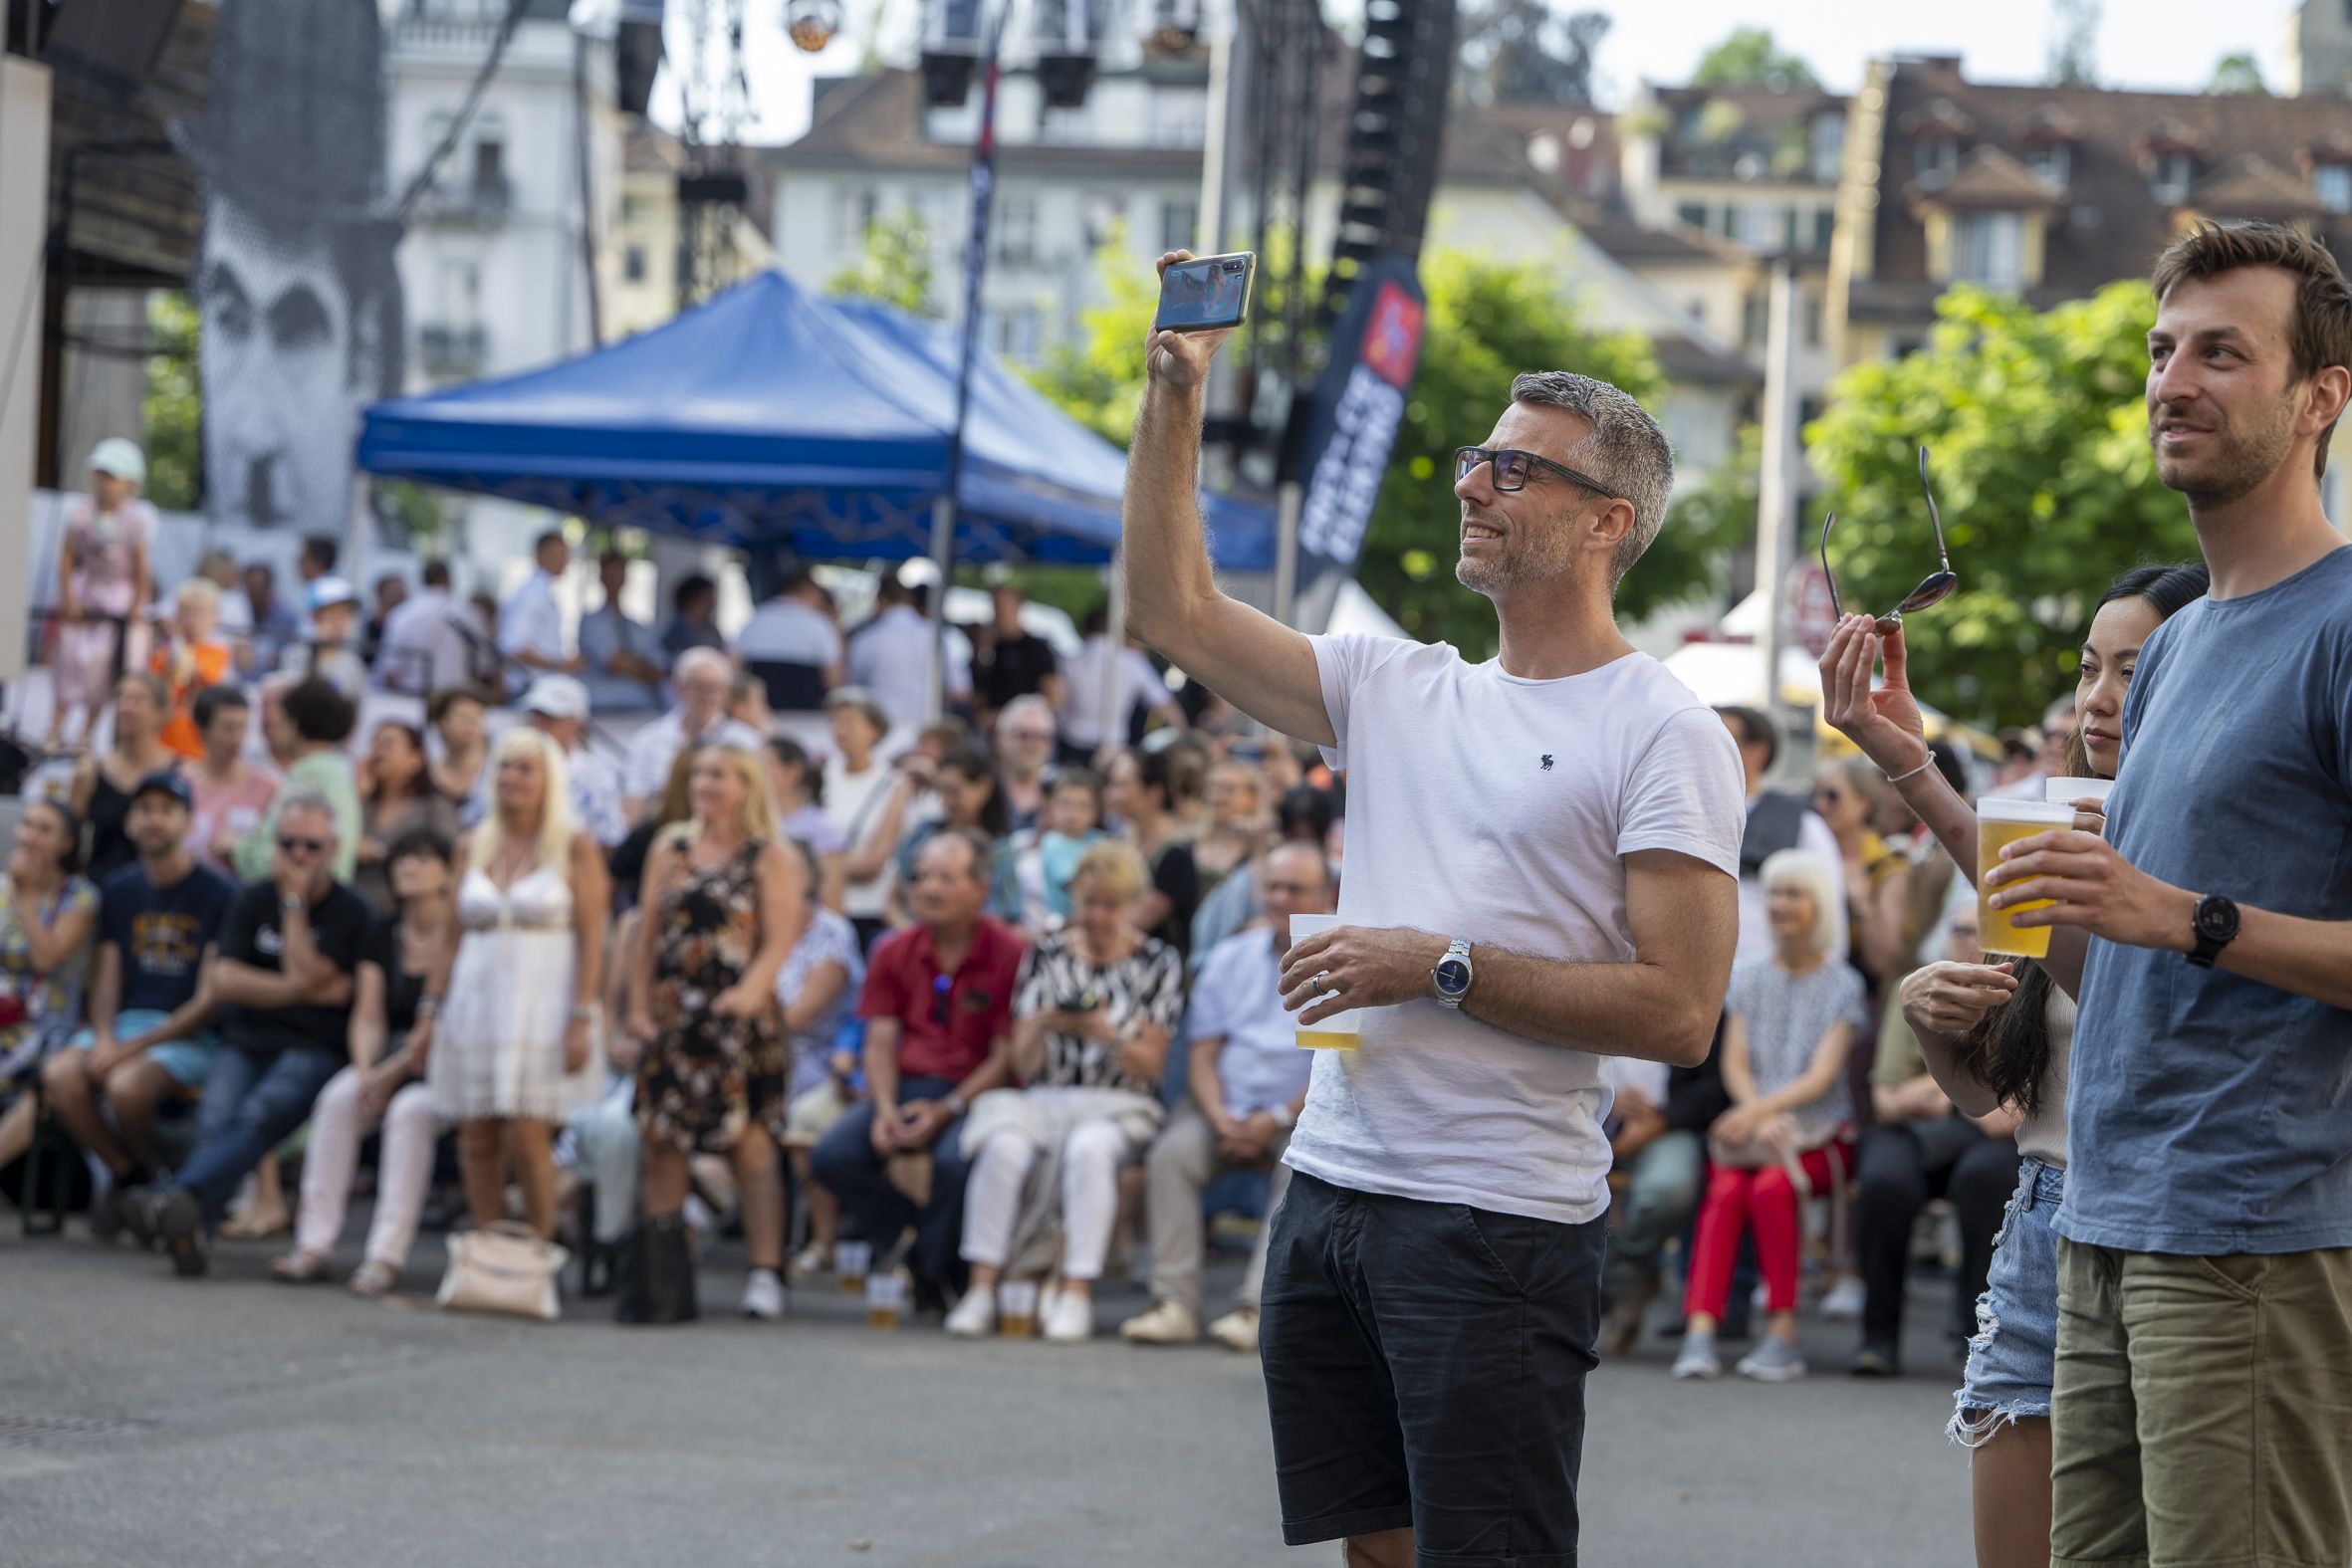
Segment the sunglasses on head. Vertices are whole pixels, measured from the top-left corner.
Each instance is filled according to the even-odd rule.
[[[1890,612],[1874,618],[1881,634],[1891,634],[1900,629],[1905,614],[1919,612],[1943,601],[1957,587],[1957,577],[1951,568],[1936,502],[1928,478],[1929,449],[1924,445],[1919,448],[1920,478],[1936,539],[1940,567],[1926,578]],[[1832,602],[1833,614],[1842,620],[1843,610],[1827,555],[1827,540],[1836,519],[1834,512],[1825,517],[1818,550]]]
[[[330,841],[317,838],[282,835],[276,840],[280,849],[288,853],[323,854],[330,846]]]
[[[1518,449],[1489,449],[1481,447],[1463,447],[1456,450],[1456,483],[1460,483],[1483,464],[1492,464],[1490,482],[1498,493],[1510,493],[1522,490],[1537,469],[1548,471],[1604,498],[1621,499],[1615,490],[1580,472],[1533,453]]]

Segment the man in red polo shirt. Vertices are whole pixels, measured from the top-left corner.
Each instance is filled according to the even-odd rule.
[[[936,1303],[956,1255],[968,1163],[959,1146],[965,1111],[979,1094],[1010,1082],[1011,1006],[1025,945],[1012,928],[982,914],[991,859],[986,844],[969,830],[943,829],[926,842],[917,859],[909,902],[920,924],[892,933],[874,947],[858,1010],[866,1022],[864,1061],[870,1097],[835,1123],[813,1153],[813,1175],[854,1215],[879,1254],[891,1248],[910,1225],[918,1229],[910,1260],[921,1302]],[[918,1209],[889,1178],[887,1164],[895,1155],[927,1152],[934,1157],[928,1202]]]

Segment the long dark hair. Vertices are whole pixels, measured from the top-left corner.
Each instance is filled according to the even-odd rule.
[[[2028,1114],[2037,1113],[2052,1051],[2046,1011],[2053,983],[2042,965],[2027,958],[2012,961],[2019,987],[2007,1003],[1991,1010],[1955,1044],[1955,1062],[2003,1102],[2012,1103]],[[2161,622],[2208,592],[2209,569],[2202,563],[2139,566],[2122,573],[2099,599],[2093,611],[2125,598],[2140,598],[2157,611]],[[2079,724],[2067,748],[2068,777],[2089,777],[2092,772]]]

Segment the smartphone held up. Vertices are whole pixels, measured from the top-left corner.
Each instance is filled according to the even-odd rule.
[[[1258,262],[1254,251],[1192,259],[1167,266],[1162,276],[1159,302],[1154,322],[1155,329],[1180,332],[1207,332],[1237,328],[1246,320]]]

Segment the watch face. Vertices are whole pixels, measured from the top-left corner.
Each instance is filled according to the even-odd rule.
[[[2228,900],[2217,897],[2209,897],[2198,904],[2195,914],[2195,924],[2200,935],[2211,940],[2225,942],[2235,939],[2239,924],[2238,913],[2234,905]]]
[[[1471,971],[1467,964],[1459,960],[1448,960],[1440,964],[1435,971],[1435,983],[1441,991],[1451,996],[1457,996],[1467,991],[1471,981]]]

